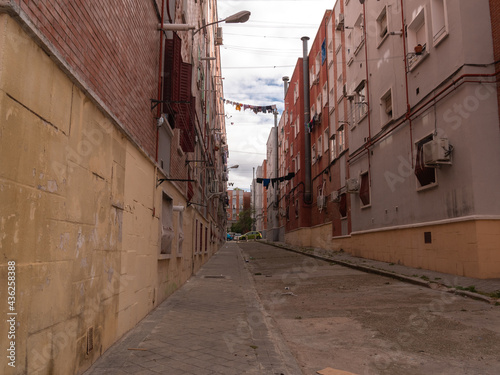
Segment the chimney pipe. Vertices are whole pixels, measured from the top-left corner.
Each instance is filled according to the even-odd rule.
[[[289,78],[288,76],[284,76],[282,79],[284,83],[284,98],[286,98],[287,91],[289,86]]]
[[[304,157],[305,163],[305,182],[304,201],[307,205],[312,203],[312,185],[311,162],[311,138],[307,126],[310,121],[310,104],[309,81],[309,73],[308,42],[309,37],[305,36],[300,39],[303,41],[303,69],[304,111],[305,153]]]

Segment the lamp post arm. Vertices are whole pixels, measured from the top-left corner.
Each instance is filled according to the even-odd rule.
[[[198,29],[193,32],[193,36],[197,34],[197,33],[203,29],[204,29],[212,25],[220,23],[225,21],[227,19],[223,19],[223,20],[216,21],[208,24]]]

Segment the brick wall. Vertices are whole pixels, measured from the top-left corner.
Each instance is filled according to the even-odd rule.
[[[155,156],[156,132],[153,113],[150,108],[150,99],[157,97],[158,81],[159,33],[156,28],[159,21],[155,7],[155,0],[94,0],[90,1],[78,0],[69,1],[55,0],[17,0],[21,8],[36,26],[56,48],[71,67],[100,98],[144,149],[149,155]]]

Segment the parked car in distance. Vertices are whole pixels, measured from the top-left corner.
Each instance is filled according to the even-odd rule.
[[[262,235],[260,232],[256,231],[251,231],[249,232],[248,232],[239,237],[239,240],[259,239],[262,239]]]
[[[236,233],[233,235],[233,239],[237,241],[240,239],[241,233]]]
[[[229,241],[233,240],[233,236],[229,233],[227,233],[227,241]]]

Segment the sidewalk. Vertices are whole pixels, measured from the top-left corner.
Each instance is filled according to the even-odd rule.
[[[262,240],[270,245],[297,252],[320,259],[330,261],[345,266],[368,272],[375,273],[435,289],[442,287],[447,289],[448,292],[464,295],[493,304],[500,303],[500,279],[490,279],[484,280],[447,274],[429,270],[413,268],[401,265],[357,257],[344,252],[337,252],[320,249],[303,248],[279,242],[273,242]]]
[[[252,278],[246,268],[237,244],[231,243],[225,245],[202,267],[200,271],[105,353],[84,375],[95,375],[134,374],[139,375],[154,374],[183,375],[226,374],[231,375],[242,374],[269,375],[292,374],[301,374],[301,370],[284,343],[282,338],[264,312],[254,286]]]

